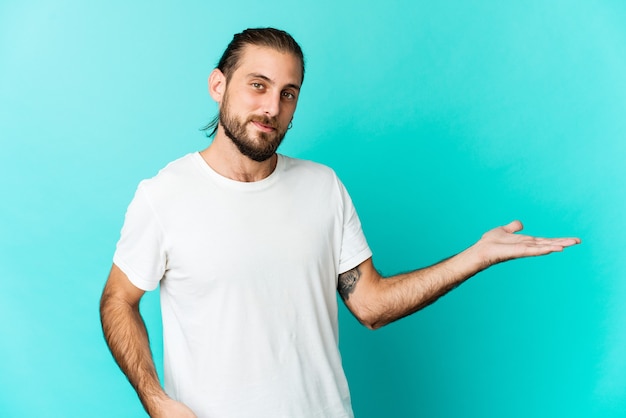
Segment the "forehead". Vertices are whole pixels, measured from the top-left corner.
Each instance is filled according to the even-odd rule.
[[[302,71],[300,59],[291,53],[279,51],[273,48],[253,45],[246,45],[243,49],[238,65],[233,73],[233,77],[245,77],[254,74],[260,74],[280,84],[291,84],[300,86],[302,78]]]

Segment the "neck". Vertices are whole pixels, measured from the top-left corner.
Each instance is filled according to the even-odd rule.
[[[277,154],[262,162],[257,162],[242,154],[232,142],[223,132],[218,131],[212,143],[204,150],[199,153],[208,165],[215,171],[223,176],[236,181],[245,182],[252,182],[259,181],[269,176],[275,170],[277,163]]]

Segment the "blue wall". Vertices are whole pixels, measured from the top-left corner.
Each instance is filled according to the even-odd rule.
[[[503,264],[485,272],[422,312],[374,333],[361,328],[345,309],[341,312],[341,345],[357,417],[619,417],[626,411],[626,269],[621,259],[625,230],[623,212],[626,145],[626,3],[619,1],[412,1],[388,0],[383,2],[291,1],[150,1],[5,0],[0,3],[0,286],[0,415],[10,417],[81,417],[142,416],[141,406],[107,351],[99,328],[98,303],[126,207],[139,180],[151,176],[168,161],[206,146],[207,140],[198,130],[216,111],[206,91],[206,78],[232,34],[250,26],[276,26],[290,31],[305,49],[308,67],[298,112],[281,152],[326,163],[337,170],[353,196],[379,269],[389,274],[430,264],[465,248],[488,229],[519,217],[532,235],[579,235],[585,243],[561,254]],[[152,292],[142,306],[160,360],[158,296]]]

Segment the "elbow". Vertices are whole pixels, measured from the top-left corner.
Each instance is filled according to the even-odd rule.
[[[375,321],[369,320],[371,321],[361,321],[361,324],[370,330],[374,331],[379,329],[386,325],[388,323],[387,322],[379,320],[373,320]]]
[[[99,306],[99,310],[101,321],[104,321],[108,315],[117,310],[119,306],[119,302],[113,294],[105,289],[102,294],[100,300]]]
[[[100,299],[99,306],[99,312],[101,321],[102,323],[104,316],[105,318],[107,311],[111,308],[109,307],[110,303],[110,296],[107,294],[103,292]]]
[[[359,320],[359,321],[362,325],[368,329],[373,331],[377,330],[381,328],[387,324],[387,322],[383,321],[373,321]]]
[[[383,314],[378,313],[367,307],[365,307],[357,310],[353,310],[354,315],[359,322],[364,326],[370,330],[377,330],[385,325],[389,322]]]
[[[361,322],[361,324],[371,331],[375,331],[385,325],[384,324],[377,322]]]

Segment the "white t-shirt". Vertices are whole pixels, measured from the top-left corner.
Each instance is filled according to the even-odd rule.
[[[353,268],[371,256],[357,214],[345,189],[332,170],[322,165],[279,155],[276,169],[269,177],[257,182],[239,182],[223,177],[210,168],[197,152],[170,163],[154,178],[141,182],[128,210],[113,262],[142,290],[160,289],[164,339],[164,377],[166,393],[188,405],[201,418],[248,418],[353,417],[349,392],[338,349],[337,300],[337,275]]]

